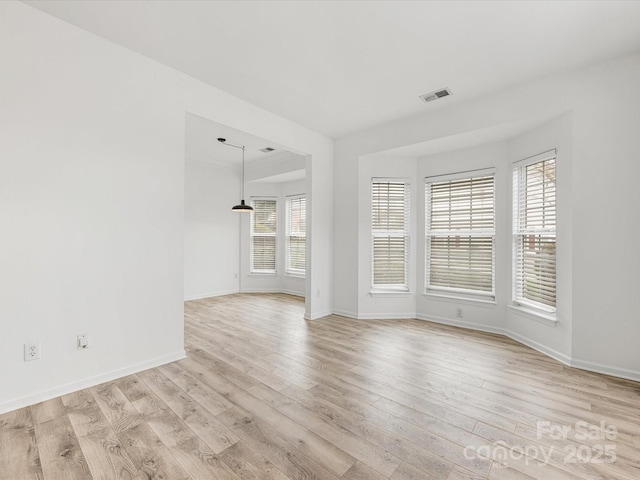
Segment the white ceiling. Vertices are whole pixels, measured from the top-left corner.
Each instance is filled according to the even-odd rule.
[[[194,1],[24,0],[28,4],[188,74],[279,115],[334,138],[378,124],[440,108],[520,84],[537,77],[550,75],[640,50],[640,1],[223,1]],[[454,95],[425,106],[417,96],[447,86]]]
[[[227,144],[245,147],[245,162],[247,172],[253,172],[253,182],[270,183],[281,183],[301,180],[306,177],[306,169],[299,166],[305,164],[304,156],[287,150],[278,145],[256,136],[210,120],[194,114],[186,114],[186,148],[185,157],[187,162],[198,161],[225,167],[240,169],[242,162],[242,150],[231,147]],[[274,148],[273,152],[265,153],[259,150],[267,146]],[[226,144],[219,142],[217,138],[226,138]],[[256,168],[260,170],[256,177]]]
[[[219,164],[226,164],[240,166],[242,161],[242,151],[237,148],[233,148],[218,141],[217,138],[226,138],[226,143],[245,147],[245,161],[247,165],[259,160],[265,160],[284,153],[291,154],[280,146],[259,137],[254,136],[247,133],[193,114],[188,114],[186,118],[186,151],[185,155],[187,160],[197,160]],[[259,150],[266,147],[275,148],[274,152],[266,153]]]

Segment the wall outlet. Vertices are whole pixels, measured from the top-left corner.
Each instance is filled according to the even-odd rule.
[[[40,359],[41,351],[40,342],[34,342],[30,343],[24,344],[24,361],[30,361]]]
[[[79,334],[77,337],[77,349],[79,350],[83,350],[89,348],[89,341],[88,334]]]
[[[459,307],[457,307],[456,310],[456,317],[459,318],[463,318],[463,309]]]
[[[316,297],[320,297],[320,289],[317,289],[316,292]]]

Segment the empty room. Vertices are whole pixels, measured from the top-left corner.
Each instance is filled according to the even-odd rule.
[[[240,480],[640,480],[640,186],[640,1],[555,1],[7,0],[0,2],[0,370],[0,480]]]

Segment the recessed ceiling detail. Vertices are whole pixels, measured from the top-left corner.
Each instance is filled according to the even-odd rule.
[[[22,0],[32,6],[172,68],[263,109],[332,138],[339,138],[393,121],[426,113],[421,101],[416,103],[414,93],[430,87],[453,85],[456,97],[436,105],[446,107],[485,97],[546,77],[555,76],[607,60],[638,52],[640,48],[640,1],[487,1],[390,1],[313,2],[217,1],[185,2],[173,1],[132,1]],[[262,143],[251,152],[262,156]],[[251,35],[238,35],[239,26]],[[247,147],[247,162],[250,162],[250,143]],[[238,142],[230,133],[228,140]]]
[[[447,88],[443,88],[420,96],[418,97],[426,103],[451,95],[451,91]]]
[[[260,148],[259,150],[264,153],[269,153],[274,151],[275,149],[271,147]]]

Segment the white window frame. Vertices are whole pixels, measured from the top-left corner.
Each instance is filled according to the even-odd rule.
[[[496,231],[495,227],[496,221],[496,183],[495,168],[483,168],[449,174],[425,177],[425,285],[424,294],[431,295],[458,297],[472,300],[495,301],[495,258],[496,254],[495,247]],[[430,285],[431,273],[431,261],[430,239],[436,237],[449,237],[452,236],[484,238],[491,237],[491,291],[466,288],[449,287],[441,285]],[[493,180],[493,224],[491,228],[450,230],[431,229],[431,185],[466,180],[486,178],[491,176]]]
[[[371,271],[371,293],[387,293],[410,292],[409,281],[410,235],[410,219],[411,185],[410,180],[406,178],[381,178],[373,177],[371,183],[371,193],[370,197],[371,203]],[[386,229],[374,227],[374,184],[404,184],[403,229]],[[376,238],[398,238],[402,237],[404,240],[404,280],[402,284],[396,283],[375,283],[375,271],[376,267],[375,250],[375,246]]]
[[[286,196],[286,208],[285,217],[286,221],[285,238],[285,274],[300,277],[304,277],[306,273],[306,266],[302,268],[295,268],[291,266],[292,261],[291,254],[291,242],[292,238],[302,238],[306,242],[306,225],[303,225],[304,231],[292,232],[292,212],[294,202],[298,202],[301,203],[301,212],[303,219],[306,219],[306,196],[302,194]],[[303,252],[306,262],[306,244]]]
[[[513,230],[512,253],[512,302],[515,307],[523,308],[534,313],[538,313],[550,319],[555,319],[557,304],[557,238],[556,234],[557,224],[557,159],[556,150],[554,149],[513,163]],[[523,293],[524,273],[524,253],[521,248],[526,237],[544,237],[548,239],[553,239],[554,251],[553,249],[554,279],[553,287],[554,301],[552,305],[525,298]],[[543,208],[543,214],[550,224],[545,219],[544,226],[528,227],[524,225],[525,206],[523,202],[525,193],[523,184],[526,168],[532,165],[552,160],[555,164],[555,179],[554,183],[552,209],[550,202],[548,208],[553,214],[546,214]]]
[[[251,204],[255,212],[251,212],[250,231],[250,274],[263,275],[272,275],[277,274],[278,248],[278,197],[251,197]],[[254,232],[256,210],[256,202],[260,201],[270,201],[274,203],[274,214],[276,215],[275,224],[275,231],[272,233],[258,233]],[[262,269],[254,267],[254,238],[274,238],[274,250],[273,269]]]

